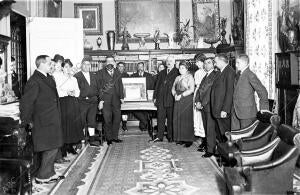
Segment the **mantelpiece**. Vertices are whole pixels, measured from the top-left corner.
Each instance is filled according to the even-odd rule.
[[[84,53],[86,56],[90,56],[93,58],[92,67],[92,71],[96,71],[102,68],[102,64],[104,61],[106,56],[110,55],[115,56],[117,62],[119,61],[123,61],[127,64],[126,68],[128,72],[132,72],[135,68],[135,64],[139,61],[144,61],[148,68],[147,68],[149,72],[155,70],[155,66],[159,63],[159,61],[167,55],[172,55],[178,60],[192,60],[195,54],[202,53],[207,54],[226,53],[230,53],[235,51],[235,46],[229,46],[229,47],[221,49],[211,48],[196,48],[190,49],[192,48],[184,49],[163,49],[157,50],[153,49],[145,50],[85,50]],[[230,54],[231,58],[233,56]]]

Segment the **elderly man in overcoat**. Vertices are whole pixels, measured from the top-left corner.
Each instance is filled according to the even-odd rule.
[[[37,68],[26,84],[24,94],[20,102],[20,117],[23,125],[29,125],[32,129],[32,135],[34,150],[36,152],[41,152],[42,157],[40,166],[36,178],[36,183],[48,183],[56,181],[64,177],[56,175],[54,168],[54,163],[58,150],[63,144],[63,137],[61,125],[60,114],[59,99],[55,82],[52,77],[48,74],[50,71],[50,57],[46,55],[41,55],[36,58],[35,65],[36,63]]]

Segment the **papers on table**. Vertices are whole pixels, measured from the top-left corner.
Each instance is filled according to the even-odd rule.
[[[19,102],[14,102],[16,103],[12,103],[4,105],[0,105],[0,117],[10,117],[14,119],[15,120],[19,120]]]

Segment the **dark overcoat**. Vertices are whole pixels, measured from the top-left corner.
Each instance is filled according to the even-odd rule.
[[[228,113],[227,118],[229,118],[231,113],[232,107],[233,98],[234,86],[235,76],[235,72],[231,66],[227,65],[224,69],[214,81],[214,82],[211,89],[211,109],[212,115],[216,118],[221,118],[220,113],[221,115],[221,111],[226,111],[224,112]]]
[[[167,73],[167,69],[162,70],[158,75],[154,93],[153,95],[153,99],[156,99],[156,103],[157,107],[159,105],[165,107],[173,107],[174,103],[174,98],[172,94],[172,90],[173,84],[176,78],[179,74],[179,73],[178,69],[174,67],[169,73],[168,75]]]
[[[20,102],[20,117],[23,123],[27,124],[31,122],[33,123],[32,135],[34,148],[36,152],[49,150],[61,147],[63,144],[63,135],[61,125],[61,121],[58,92],[57,94],[55,81],[53,79],[51,75],[47,77],[39,71],[35,70],[35,71],[28,81],[25,87],[24,94]]]

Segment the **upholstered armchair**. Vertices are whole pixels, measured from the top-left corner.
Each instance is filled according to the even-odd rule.
[[[233,166],[236,164],[236,160],[233,158],[234,154],[242,150],[253,150],[265,146],[273,140],[276,136],[276,130],[280,123],[280,117],[271,113],[265,113],[257,116],[258,120],[257,120],[252,124],[248,127],[235,131],[230,132],[226,132],[227,142],[223,143],[219,143],[217,146],[217,150],[220,155],[220,164],[228,166]]]
[[[293,174],[295,169],[295,165],[299,154],[298,148],[294,145],[299,143],[300,139],[299,134],[295,132],[295,129],[286,125],[282,125],[277,129],[280,129],[279,137],[275,138],[272,142],[261,148],[253,150],[241,151],[235,154],[235,158],[237,161],[238,166],[234,167],[224,167],[224,171],[228,193],[229,194],[286,194],[293,190]]]

